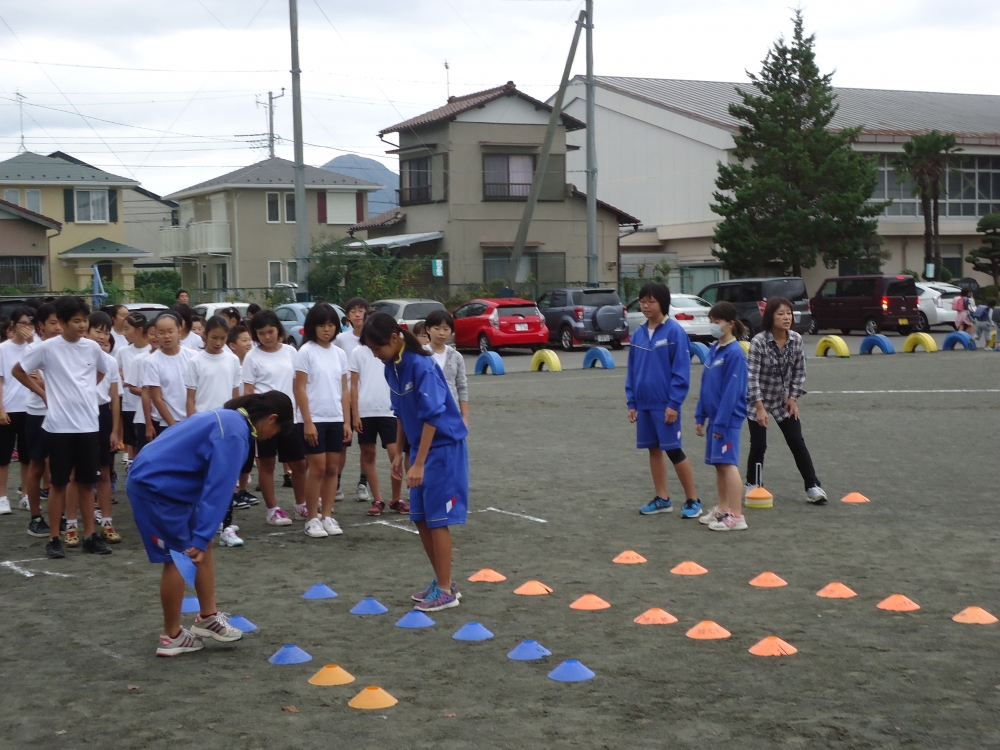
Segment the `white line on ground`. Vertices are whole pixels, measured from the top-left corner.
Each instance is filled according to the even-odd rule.
[[[357,524],[351,524],[356,527],[360,526],[380,525],[398,529],[415,534],[419,534],[419,531],[413,528],[392,523],[385,520],[376,520],[376,521]]]
[[[981,393],[1000,393],[1000,389],[886,389],[884,390],[853,390],[831,391],[810,391],[810,393],[827,395],[834,394],[933,394],[958,393],[972,394]]]
[[[55,577],[69,578],[74,576],[69,574],[47,571],[34,571],[20,567],[17,563],[30,562],[38,560],[44,560],[48,558],[37,558],[29,560],[7,561],[0,563],[0,567],[8,568],[28,578],[33,577],[39,573]]]
[[[493,507],[489,507],[482,509],[473,512],[485,512],[490,511],[513,516],[540,523],[547,523],[546,520],[528,515],[504,510]]]

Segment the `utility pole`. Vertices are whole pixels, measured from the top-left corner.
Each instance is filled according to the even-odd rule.
[[[446,59],[444,62],[444,67],[446,71],[446,101],[450,99],[450,69],[449,64]]]
[[[18,153],[23,153],[27,151],[24,140],[23,111],[23,103],[25,98],[17,89],[15,95],[18,103],[20,123],[20,144]]]
[[[284,96],[285,89],[282,86],[281,92],[278,96],[274,96],[272,91],[268,91],[268,102],[266,106],[268,110],[268,136],[267,140],[270,158],[275,158],[275,144],[276,140],[274,126],[274,118],[275,100]]]
[[[294,156],[294,191],[296,234],[296,246],[297,290],[296,299],[303,302],[309,300],[308,283],[308,266],[309,262],[305,191],[305,175],[301,97],[298,33],[297,0],[289,0],[291,46]]]
[[[587,18],[586,33],[586,210],[587,232],[587,282],[590,287],[598,287],[599,265],[599,257],[597,227],[597,187],[595,89],[593,49],[593,0],[586,0],[586,14]]]

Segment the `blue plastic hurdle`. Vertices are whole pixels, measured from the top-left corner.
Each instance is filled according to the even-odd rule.
[[[488,370],[494,376],[505,375],[505,370],[502,359],[498,353],[494,352],[485,352],[480,354],[476,361],[475,368],[475,374],[479,375],[486,374]]]
[[[942,345],[942,350],[953,350],[956,346],[960,346],[966,350],[976,350],[976,343],[968,333],[963,331],[953,331],[946,336]]]
[[[583,361],[583,369],[594,368],[599,362],[603,369],[615,369],[615,364],[613,358],[609,351],[601,347],[591,347],[587,352]]]
[[[895,348],[891,341],[886,336],[879,334],[865,336],[861,344],[860,351],[860,355],[868,355],[872,354],[873,349],[877,348],[884,354],[895,354]]]
[[[704,365],[709,353],[709,349],[705,344],[698,342],[689,342],[689,354],[693,357],[697,357],[700,363]]]

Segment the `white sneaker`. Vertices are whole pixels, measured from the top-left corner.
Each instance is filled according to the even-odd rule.
[[[11,514],[11,509],[9,500],[7,496],[2,496],[0,499],[0,515]]]
[[[338,487],[335,497],[336,502],[337,501],[342,501],[346,498],[342,489]]]
[[[304,504],[293,504],[293,514],[296,520],[307,520],[308,516],[307,506],[303,503]]]
[[[367,484],[359,483],[357,487],[357,502],[370,502],[372,498],[369,488]]]
[[[328,535],[342,535],[343,531],[337,521],[331,517],[322,518],[322,526]]]
[[[18,507],[22,510],[30,510],[30,505],[27,495],[20,497],[19,505]]]
[[[239,547],[244,545],[243,540],[234,533],[238,530],[238,526],[228,526],[222,531],[219,542],[220,546],[225,547]]]
[[[161,657],[170,657],[200,650],[204,647],[204,642],[189,631],[183,628],[177,638],[172,638],[166,635],[159,635],[159,646],[156,652],[156,656]]]
[[[277,507],[267,510],[266,522],[268,525],[277,526],[288,526],[292,524],[291,520],[280,507]]]
[[[304,529],[304,533],[308,536],[315,538],[324,538],[329,536],[328,532],[324,529],[324,524],[317,518],[313,518],[307,522]]]
[[[807,494],[808,502],[815,504],[825,504],[827,501],[827,495],[823,489],[818,485],[807,490]]]
[[[698,521],[702,524],[708,525],[722,517],[722,512],[718,506],[715,506],[712,510],[698,517]]]
[[[194,635],[203,638],[210,638],[222,642],[232,642],[243,638],[243,632],[227,623],[230,615],[218,611],[214,616],[203,618],[199,613],[189,631]]]
[[[712,522],[708,525],[709,529],[717,531],[745,530],[748,528],[744,515],[738,518],[727,512],[722,515],[722,517]]]

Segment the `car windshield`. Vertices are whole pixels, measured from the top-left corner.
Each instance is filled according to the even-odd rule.
[[[806,300],[808,297],[805,284],[801,278],[788,278],[786,279],[776,279],[768,280],[765,284],[766,295],[769,298],[777,296],[784,297],[792,301]]]
[[[411,303],[406,305],[405,311],[402,317],[407,320],[425,319],[429,313],[435,310],[440,310],[445,308],[440,302],[421,302],[419,303]]]
[[[538,316],[538,311],[535,305],[512,305],[508,306],[500,306],[498,309],[500,317],[533,316]]]
[[[698,307],[711,308],[711,304],[699,297],[682,295],[677,295],[672,298],[671,305],[677,308],[683,308]]]
[[[573,292],[573,304],[594,307],[600,307],[608,305],[616,306],[622,304],[618,295],[614,290],[593,289]]]

